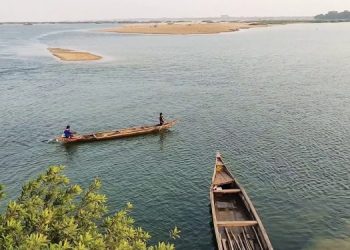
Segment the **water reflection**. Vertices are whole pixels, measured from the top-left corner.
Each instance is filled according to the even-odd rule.
[[[161,151],[163,151],[164,147],[164,143],[167,135],[166,134],[168,133],[164,132],[160,132],[159,137],[160,152]]]
[[[172,137],[172,136],[174,132],[171,130],[165,130],[167,131],[163,131],[159,132],[159,139],[160,151],[164,151],[163,150],[167,141],[169,141],[169,138]]]
[[[68,160],[73,160],[73,157],[74,155],[77,151],[79,145],[75,143],[71,144],[66,144],[62,145],[65,151],[68,158]]]

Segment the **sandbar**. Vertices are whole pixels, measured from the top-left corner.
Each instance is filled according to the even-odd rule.
[[[49,51],[56,57],[64,61],[88,61],[99,60],[103,57],[96,55],[92,54],[88,52],[79,51],[69,50],[71,49],[53,48],[48,48]]]
[[[238,31],[241,29],[247,29],[255,27],[267,26],[253,23],[233,22],[220,22],[212,23],[200,22],[198,23],[190,22],[178,23],[153,23],[131,24],[123,25],[118,27],[106,29],[102,31],[109,32],[124,33],[147,34],[177,34],[181,35],[192,34],[212,34],[226,32],[231,32]]]

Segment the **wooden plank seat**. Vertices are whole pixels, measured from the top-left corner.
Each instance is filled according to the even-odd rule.
[[[213,191],[215,193],[237,193],[241,192],[241,189],[220,189],[222,190],[218,189]]]
[[[217,225],[219,226],[228,227],[240,227],[253,226],[258,224],[258,222],[254,220],[252,221],[217,221]]]

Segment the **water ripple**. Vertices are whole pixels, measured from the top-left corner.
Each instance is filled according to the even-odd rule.
[[[0,182],[6,185],[7,201],[17,195],[23,182],[44,170],[49,165],[59,164],[66,165],[66,173],[72,180],[86,187],[96,175],[102,179],[112,213],[129,201],[135,204],[134,215],[138,223],[153,233],[153,242],[168,238],[168,232],[175,224],[182,230],[182,238],[176,242],[179,249],[213,249],[215,242],[212,231],[208,192],[216,150],[220,150],[233,173],[244,186],[260,214],[276,249],[305,249],[316,246],[320,238],[349,237],[348,223],[350,216],[349,187],[350,137],[350,86],[347,81],[350,77],[348,59],[345,52],[350,50],[349,43],[340,42],[339,34],[348,34],[348,24],[323,25],[319,24],[282,26],[215,36],[139,36],[101,35],[78,31],[96,26],[72,25],[44,25],[1,27],[3,43],[1,49],[9,59],[2,58],[0,70],[0,118],[3,129],[0,135]],[[171,132],[122,140],[73,145],[67,147],[57,144],[42,143],[61,133],[67,123],[80,132],[88,132],[126,127],[146,123],[156,123],[158,112],[164,112],[167,118],[180,118],[179,122]],[[30,51],[33,41],[45,45],[70,46],[113,56],[114,60],[97,63],[66,64],[41,56],[34,57],[16,53],[16,47],[26,46]],[[40,49],[33,44],[33,54]],[[343,46],[341,50],[334,50],[339,44]]]

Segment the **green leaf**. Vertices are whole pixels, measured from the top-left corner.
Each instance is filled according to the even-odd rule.
[[[175,225],[174,230],[173,228],[170,232],[170,237],[175,240],[175,239],[180,238],[180,234],[181,232]]]

